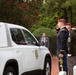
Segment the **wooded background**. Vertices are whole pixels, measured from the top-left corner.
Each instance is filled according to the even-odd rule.
[[[16,24],[21,25],[29,29],[36,37],[40,37],[44,31],[46,33],[48,37],[56,37],[56,32],[55,27],[57,23],[57,21],[59,18],[63,18],[67,20],[65,21],[72,23],[73,27],[74,26],[76,25],[76,0],[0,0],[0,22],[4,22]]]

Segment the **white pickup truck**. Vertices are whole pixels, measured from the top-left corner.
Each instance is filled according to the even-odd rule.
[[[44,75],[51,75],[51,55],[49,51],[46,47],[42,46],[39,46],[39,43],[32,33],[27,29],[21,26],[7,23],[0,22],[0,75],[41,75],[39,74]]]

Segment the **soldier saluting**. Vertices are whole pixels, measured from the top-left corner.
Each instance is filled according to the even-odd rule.
[[[67,72],[68,75],[68,73],[67,70],[68,72],[67,67],[67,52],[68,54],[67,42],[69,34],[69,31],[67,30],[65,25],[67,25],[65,23],[67,22],[63,19],[59,19],[58,22],[58,24],[57,24],[60,29],[60,30],[57,36],[57,53],[58,59],[61,59],[62,57],[63,63],[63,70]],[[59,69],[61,72],[61,68],[59,63]]]

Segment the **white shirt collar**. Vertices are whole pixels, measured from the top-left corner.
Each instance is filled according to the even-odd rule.
[[[62,26],[60,29],[64,28],[66,26]]]

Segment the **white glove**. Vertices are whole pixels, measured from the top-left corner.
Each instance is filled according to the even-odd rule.
[[[71,54],[67,54],[68,57],[73,56]]]

